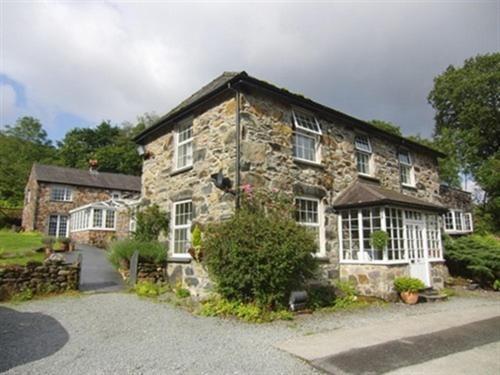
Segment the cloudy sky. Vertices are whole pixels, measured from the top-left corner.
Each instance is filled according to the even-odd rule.
[[[94,126],[104,119],[117,123],[132,121],[140,114],[153,111],[161,115],[225,70],[242,71],[305,95],[321,103],[363,119],[384,119],[400,125],[405,134],[431,135],[433,125],[433,112],[426,99],[435,77],[451,64],[461,64],[464,59],[475,55],[500,50],[500,0],[482,1],[387,1],[257,2],[251,3],[221,2],[117,1],[47,1],[39,2],[1,0],[0,126],[12,123],[20,116],[29,115],[41,119],[51,138],[58,139],[69,129],[76,126]]]

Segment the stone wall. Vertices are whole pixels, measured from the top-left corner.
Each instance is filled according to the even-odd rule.
[[[14,294],[24,290],[29,289],[35,294],[43,294],[49,292],[63,292],[69,290],[78,290],[80,275],[80,263],[76,262],[71,264],[60,260],[51,260],[49,259],[43,262],[30,262],[25,266],[16,266],[16,265],[0,268],[0,300],[5,299]]]
[[[160,282],[162,283],[167,281],[167,276],[166,269],[165,265],[161,264],[147,263],[149,262],[139,261],[137,271],[137,281],[145,281],[157,283]]]
[[[446,279],[450,276],[449,275],[448,269],[446,266],[444,262],[432,262],[430,263],[431,269],[431,282],[433,287],[437,289],[440,289],[444,288]]]
[[[25,230],[30,231],[35,230],[35,220],[38,203],[37,205],[39,192],[38,189],[38,184],[36,180],[33,176],[33,171],[31,171],[25,190],[24,204],[22,218],[22,226]]]
[[[458,189],[443,185],[440,185],[440,193],[441,203],[448,208],[456,209],[460,209],[466,212],[472,212],[473,205],[471,193]]]
[[[188,289],[193,297],[200,299],[206,298],[212,290],[212,284],[210,280],[205,266],[201,263],[194,261],[187,263],[168,263],[167,268],[168,282],[175,287],[179,282]]]

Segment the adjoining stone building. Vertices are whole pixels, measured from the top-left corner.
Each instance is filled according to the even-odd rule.
[[[86,170],[39,164],[34,163],[25,190],[25,203],[23,211],[22,227],[26,230],[36,230],[53,237],[70,237],[70,211],[81,207],[108,201],[120,201],[137,199],[140,195],[141,185],[140,177],[114,173],[100,172],[94,169]],[[123,215],[114,214],[118,207],[114,204],[103,211],[96,210],[96,216],[88,217],[92,224],[102,223],[102,229],[108,233],[112,231],[119,236],[129,235],[129,224],[121,223],[120,219]],[[102,244],[102,241],[90,241],[91,237],[86,237],[82,234],[75,233],[74,238],[77,242],[93,244]],[[101,222],[97,217],[101,212]],[[126,230],[126,233],[121,233],[121,229]]]
[[[387,297],[393,293],[392,280],[396,275],[409,275],[420,278],[429,286],[442,287],[446,273],[441,240],[442,216],[447,210],[441,195],[437,161],[443,154],[426,146],[384,131],[370,124],[240,72],[223,74],[183,102],[136,138],[144,157],[142,181],[142,198],[157,204],[171,215],[169,272],[195,289],[208,284],[198,266],[193,267],[188,250],[193,223],[203,224],[227,218],[234,212],[239,198],[215,188],[212,177],[216,172],[230,179],[234,188],[247,184],[260,188],[277,189],[294,194],[298,222],[316,231],[318,247],[316,255],[322,264],[325,278],[354,280],[364,294]],[[382,252],[371,247],[370,236],[375,230],[385,230],[390,236],[388,245]]]

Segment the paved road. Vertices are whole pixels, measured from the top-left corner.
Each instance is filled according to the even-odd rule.
[[[409,317],[396,322],[386,323],[348,330],[333,331],[285,341],[276,345],[282,349],[290,352],[310,362],[313,366],[330,374],[379,374],[392,372],[402,374],[422,374],[426,373],[441,374],[452,372],[456,374],[468,374],[475,371],[482,374],[500,374],[500,368],[500,313],[500,306],[487,306],[466,310]],[[466,367],[459,365],[464,361],[470,364]]]
[[[67,254],[68,261],[74,261],[80,253],[82,256],[82,265],[80,285],[80,290],[87,292],[91,291],[100,292],[111,292],[123,290],[125,285],[119,273],[114,268],[107,259],[105,250],[86,245],[78,245],[77,251]]]

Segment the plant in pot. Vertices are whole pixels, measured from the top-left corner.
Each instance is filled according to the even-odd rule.
[[[188,251],[192,258],[199,262],[201,262],[203,258],[202,237],[201,229],[200,229],[198,225],[196,225],[192,232],[191,238],[192,238],[191,244],[191,248]]]
[[[398,277],[394,279],[394,286],[396,290],[400,295],[401,299],[407,304],[416,304],[418,301],[418,291],[424,289],[425,287],[424,283],[420,280],[415,278],[407,277]]]
[[[381,254],[387,246],[389,239],[387,232],[381,230],[377,230],[372,233],[370,239],[371,244],[373,248]],[[381,256],[381,257],[376,259],[382,259],[382,254]]]

